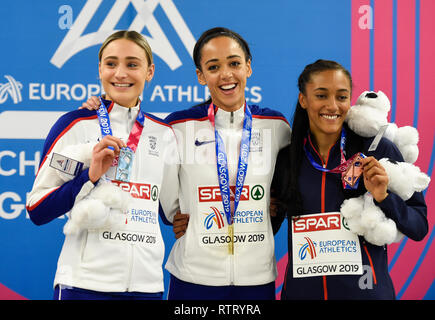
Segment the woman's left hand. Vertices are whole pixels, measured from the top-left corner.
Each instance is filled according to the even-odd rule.
[[[370,156],[361,160],[362,165],[363,173],[364,184],[366,188],[372,195],[377,202],[383,201],[388,195],[387,188],[389,180],[386,172],[384,168],[374,157]]]
[[[175,235],[175,238],[178,239],[184,235],[187,229],[187,228],[189,221],[189,214],[183,214],[182,215],[180,211],[177,211],[174,217],[173,222],[173,231]]]

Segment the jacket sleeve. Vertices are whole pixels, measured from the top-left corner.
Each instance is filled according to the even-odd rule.
[[[290,144],[291,133],[291,129],[289,124],[285,118],[286,117],[282,116],[282,120],[277,121],[275,128],[276,141],[278,145],[278,150],[280,150],[284,148]]]
[[[428,232],[427,207],[423,196],[421,192],[416,192],[411,198],[406,201],[404,201],[397,195],[389,191],[389,195],[381,203],[377,203],[374,199],[375,204],[380,207],[387,217],[395,221],[398,229],[400,231],[405,235],[413,240],[418,241],[422,240]]]
[[[271,198],[274,198],[279,201],[276,216],[271,216],[272,229],[275,235],[278,232],[283,221],[286,215],[287,208],[285,204],[285,194],[288,184],[288,176],[289,148],[291,133],[291,127],[282,115],[282,120],[278,121],[275,127],[276,142],[279,151],[277,157],[274,170],[274,173],[271,185]]]
[[[381,208],[385,215],[396,223],[398,230],[411,239],[417,241],[422,240],[428,232],[427,208],[422,192],[415,192],[411,198],[405,201],[396,194],[388,190],[389,196],[380,203],[374,201],[377,206]],[[400,152],[394,144],[386,139],[382,139],[377,149],[373,155],[376,159],[389,158],[398,161],[403,162],[404,160]]]
[[[94,185],[89,179],[87,168],[72,179],[66,182],[60,178],[55,169],[50,166],[50,162],[53,152],[58,152],[67,145],[75,142],[69,124],[68,117],[62,116],[56,123],[50,131],[45,142],[42,160],[31,191],[27,199],[26,208],[29,214],[31,221],[37,225],[43,225],[68,212],[72,209],[77,197],[83,197],[93,189]]]
[[[275,198],[279,202],[277,211],[276,216],[271,216],[272,229],[275,235],[279,231],[280,227],[286,216],[287,209],[286,202],[286,195],[287,189],[289,182],[289,145],[281,150],[278,154],[276,164],[275,166],[273,179],[271,185],[271,198]]]

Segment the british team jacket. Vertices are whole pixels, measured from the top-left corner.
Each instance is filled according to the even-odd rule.
[[[173,189],[179,196],[179,207],[182,213],[189,213],[190,217],[186,233],[175,242],[165,267],[174,276],[184,281],[197,284],[213,286],[242,285],[257,285],[269,283],[275,280],[277,274],[274,250],[274,238],[269,212],[270,188],[278,152],[290,142],[290,127],[284,116],[278,112],[253,105],[249,106],[253,117],[248,168],[239,204],[234,216],[234,254],[229,253],[231,238],[226,217],[224,213],[219,187],[216,163],[215,133],[207,115],[209,105],[205,104],[190,109],[173,113],[165,120],[172,125],[176,134],[181,160],[179,167],[179,185],[173,185]],[[237,165],[245,110],[243,106],[232,113],[214,107],[216,127],[224,142],[228,160],[229,180],[230,188],[234,188],[236,181]],[[165,213],[168,220],[172,222],[175,211]]]
[[[149,293],[164,291],[162,266],[164,255],[164,245],[160,229],[158,216],[159,208],[159,192],[168,201],[177,202],[165,193],[163,179],[172,182],[177,180],[177,171],[171,171],[170,161],[164,157],[171,155],[170,148],[177,152],[175,136],[170,126],[163,121],[145,112],[144,126],[135,154],[130,181],[117,184],[132,195],[127,214],[116,212],[123,219],[117,228],[85,229],[76,234],[67,234],[58,261],[54,285],[63,285],[104,292],[118,292],[133,291]],[[55,124],[49,133],[44,146],[41,164],[27,202],[27,209],[31,220],[39,226],[65,214],[69,217],[75,203],[86,198],[95,186],[89,179],[88,173],[89,169],[84,170],[68,182],[64,182],[49,164],[53,153],[61,153],[66,146],[88,143],[97,143],[102,136],[96,111],[76,110],[63,115]],[[135,121],[139,106],[129,109],[105,100],[114,136],[126,142]],[[114,181],[116,167],[111,167],[105,176],[109,180]],[[168,202],[161,202],[164,210]]]

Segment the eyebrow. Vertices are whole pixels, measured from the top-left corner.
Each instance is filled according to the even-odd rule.
[[[242,58],[241,56],[237,55],[231,55],[226,57],[227,60],[235,58]],[[216,62],[220,60],[215,58],[213,59],[211,59],[204,63],[207,64],[212,62]]]
[[[237,55],[231,55],[227,57],[227,59],[238,58],[243,58],[241,56]]]
[[[314,91],[318,90],[323,91],[328,91],[328,89],[326,88],[321,87],[314,89]],[[350,92],[348,91],[350,90],[346,89],[342,88],[344,89],[339,89],[336,91],[343,92]]]
[[[125,58],[125,59],[130,60],[141,60],[140,58],[133,56],[128,56],[126,57]],[[117,59],[120,59],[116,56],[108,56],[104,58],[104,60],[111,59],[119,60]]]

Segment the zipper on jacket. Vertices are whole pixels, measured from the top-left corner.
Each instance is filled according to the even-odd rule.
[[[321,195],[321,212],[324,213],[325,211],[325,194],[326,176],[326,172],[322,172],[322,176]],[[328,300],[327,281],[326,276],[323,276],[323,282],[324,300]],[[324,168],[326,168],[326,164],[324,164]],[[328,154],[328,159],[329,157],[329,152]],[[323,160],[321,158],[322,162],[323,164]]]
[[[131,119],[132,119],[132,115],[131,108],[128,108],[127,123],[127,127],[126,125],[127,131],[130,127]]]
[[[230,252],[229,255],[230,272],[229,277],[230,285],[234,285],[234,252],[231,254]],[[234,111],[231,111],[230,114],[230,129],[233,129],[234,119]],[[233,228],[233,237],[232,241],[234,241],[234,237],[235,231]],[[234,229],[234,224],[233,227]],[[233,248],[234,251],[234,246]],[[233,207],[232,205],[231,207]],[[234,245],[234,243],[232,244]],[[227,151],[228,153],[228,150]]]
[[[232,244],[232,252],[229,252],[229,254],[230,262],[229,260],[230,266],[230,276],[229,274],[230,285],[234,285],[234,262],[235,246],[234,239],[235,231],[234,226],[234,222],[233,220],[232,230],[233,230],[232,234],[230,234],[233,238],[232,240],[231,238]]]
[[[324,213],[325,211],[325,192],[326,186],[325,188],[326,182],[326,172],[322,172],[322,176],[321,193],[321,213]],[[329,150],[327,155],[326,162],[323,161],[323,159],[317,151],[315,147],[314,147],[310,138],[309,137],[309,141],[312,148],[316,153],[320,160],[323,168],[326,168],[329,159],[329,155],[331,150],[333,146],[331,146]]]
[[[321,194],[321,213],[325,213],[325,199],[326,179],[326,172],[322,172]],[[334,145],[329,148],[326,160],[326,162],[323,161],[323,159],[317,151],[315,147],[313,145],[311,140],[309,136],[309,141],[313,150],[314,150],[320,159],[322,164],[323,168],[326,168],[329,159],[329,155],[331,150]],[[328,300],[327,281],[327,280],[326,276],[322,276],[324,299],[324,300]]]
[[[234,285],[234,254],[230,254],[230,285]]]
[[[128,262],[128,270],[126,286],[126,291],[129,292],[130,290],[131,279],[132,275],[133,261],[133,246],[134,245],[130,244],[128,246],[129,257]]]

